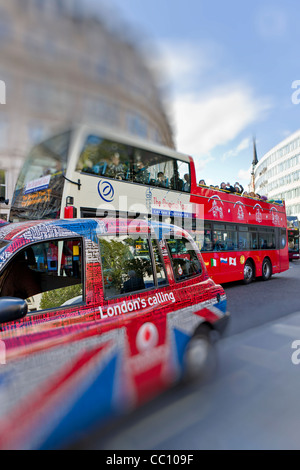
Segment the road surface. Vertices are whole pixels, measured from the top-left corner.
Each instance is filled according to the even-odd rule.
[[[187,450],[210,449],[300,449],[300,410],[299,401],[300,379],[300,365],[293,364],[291,355],[297,351],[291,348],[294,340],[300,340],[300,262],[293,262],[288,272],[277,275],[269,282],[257,281],[247,286],[236,283],[225,287],[228,298],[228,308],[232,316],[231,323],[226,336],[219,344],[219,369],[213,382],[205,385],[197,384],[184,387],[177,387],[134,413],[116,426],[93,433],[77,444],[77,448],[116,450]]]

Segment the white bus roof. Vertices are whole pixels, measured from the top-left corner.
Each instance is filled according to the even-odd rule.
[[[125,131],[110,128],[102,125],[92,124],[83,124],[81,125],[74,125],[70,130],[77,132],[81,138],[88,137],[89,135],[93,135],[106,138],[107,139],[133,146],[141,149],[168,156],[172,158],[177,159],[188,162],[190,161],[190,157],[187,155],[176,151],[168,147],[156,144],[150,141],[133,136],[123,132]]]

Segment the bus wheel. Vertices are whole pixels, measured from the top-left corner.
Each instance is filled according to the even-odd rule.
[[[201,325],[189,342],[186,349],[184,359],[184,371],[183,380],[184,382],[199,381],[206,381],[212,378],[215,373],[217,365],[217,354],[216,347],[211,338],[211,329],[206,325]]]
[[[272,265],[269,259],[265,258],[263,262],[262,269],[262,279],[265,281],[269,280],[271,278],[272,274]]]
[[[244,283],[247,284],[251,283],[253,281],[254,277],[254,268],[253,263],[249,260],[247,260],[244,267]]]

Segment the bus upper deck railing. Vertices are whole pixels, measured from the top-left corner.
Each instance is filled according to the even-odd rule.
[[[227,191],[227,190],[219,188],[213,186],[201,185],[197,184],[199,185],[196,186],[209,189],[214,191],[218,191],[222,193],[225,193],[240,197],[244,197],[249,199],[258,200],[269,203],[274,204],[280,205],[282,206],[284,202],[283,200],[272,200],[267,199],[257,196],[251,196],[248,194],[240,194],[236,192]]]

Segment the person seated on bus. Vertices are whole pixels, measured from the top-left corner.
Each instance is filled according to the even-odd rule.
[[[214,244],[214,251],[223,251],[224,249],[224,245],[220,240],[216,240]]]
[[[261,243],[260,241],[261,245],[261,249],[266,249],[267,247],[267,240],[261,239]]]
[[[121,179],[122,180],[126,179],[126,174],[127,174],[125,165],[121,163],[120,158],[120,154],[117,152],[115,152],[112,158],[112,163],[108,166],[106,174],[106,176],[117,179]]]
[[[243,186],[240,183],[236,182],[234,186],[235,192],[237,194],[242,195],[242,194],[244,190]]]
[[[191,185],[190,182],[190,176],[189,174],[185,174],[184,176],[184,180],[183,191],[188,192],[190,192]]]
[[[210,237],[206,237],[205,236],[204,241],[201,251],[212,251],[212,245],[213,245],[211,240]]]
[[[206,183],[204,179],[201,179],[198,184],[200,186],[206,186]]]
[[[140,291],[145,289],[145,285],[144,281],[142,277],[138,277],[135,271],[133,270],[132,270],[128,272],[128,275],[129,279],[123,283],[123,288],[121,292],[122,293],[128,293],[133,292]]]
[[[140,160],[136,163],[134,171],[134,181],[138,183],[147,184],[151,183],[150,182],[150,174],[147,167],[145,166],[141,160]]]
[[[234,244],[233,240],[229,239],[227,239],[226,242],[224,249],[230,251],[234,250]]]
[[[160,187],[167,188],[168,186],[168,182],[163,172],[159,172],[157,175],[156,185]]]
[[[174,175],[171,179],[170,181],[171,185],[171,189],[173,189],[179,191],[183,191],[184,183],[185,182],[181,179],[178,171],[175,171]]]

